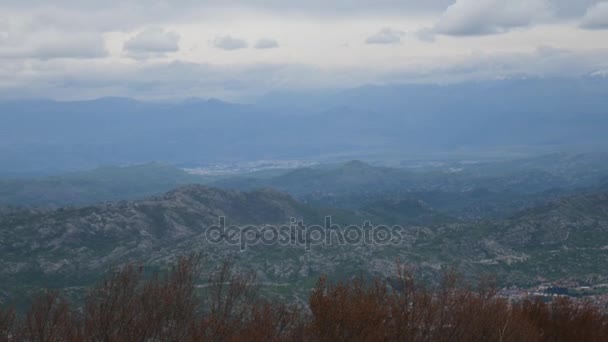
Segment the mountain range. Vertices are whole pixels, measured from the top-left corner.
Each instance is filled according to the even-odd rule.
[[[87,171],[74,172],[48,177],[0,179],[0,205],[9,206],[59,207],[73,205],[84,205],[117,200],[135,200],[162,193],[186,184],[203,184],[225,189],[247,191],[265,188],[272,188],[289,194],[295,198],[312,206],[359,210],[382,203],[409,203],[417,207],[417,202],[423,202],[425,206],[442,214],[465,219],[506,217],[524,208],[563,196],[595,192],[605,188],[608,171],[608,159],[605,154],[579,154],[557,153],[521,159],[490,161],[454,161],[413,164],[409,163],[396,167],[373,165],[360,161],[279,170],[210,175],[191,174],[178,167],[163,163],[152,163],[122,167],[102,167]]]
[[[0,212],[0,293],[4,300],[26,298],[44,287],[64,289],[78,299],[90,284],[111,268],[132,261],[140,261],[151,270],[165,267],[179,255],[195,252],[201,253],[206,263],[215,264],[231,259],[239,270],[255,270],[270,294],[289,299],[298,298],[309,289],[320,275],[329,273],[334,279],[347,278],[363,273],[388,277],[394,272],[394,260],[416,265],[420,272],[434,278],[446,267],[454,267],[470,278],[488,273],[497,275],[501,284],[529,285],[544,281],[568,279],[597,283],[607,280],[604,271],[608,264],[608,195],[601,193],[565,197],[523,210],[508,218],[462,221],[438,214],[421,202],[384,201],[360,210],[350,210],[314,207],[301,203],[289,195],[269,189],[246,192],[224,190],[197,185],[189,185],[149,199],[53,209],[4,208]],[[327,215],[343,227],[370,220],[375,224],[401,224],[404,230],[403,237],[397,245],[357,244],[336,244],[315,246],[308,252],[302,245],[252,245],[243,251],[238,246],[212,243],[205,235],[206,230],[219,223],[219,217],[224,216],[230,225],[246,225],[289,224],[292,217],[310,224],[322,224]]]
[[[515,151],[545,152],[561,148],[587,150],[604,148],[608,144],[603,127],[607,126],[608,84],[605,78],[584,77],[579,79],[531,79],[509,80],[453,85],[399,85],[373,86],[323,92],[314,96],[307,93],[271,94],[247,105],[228,103],[213,99],[165,103],[142,102],[131,99],[105,98],[87,101],[61,102],[46,100],[25,100],[0,103],[0,154],[1,174],[10,176],[41,175],[94,168],[100,165],[131,165],[156,160],[178,165],[194,165],[202,163],[241,160],[312,158],[324,161],[362,158],[373,155],[379,158],[422,158],[451,155],[506,155]]]

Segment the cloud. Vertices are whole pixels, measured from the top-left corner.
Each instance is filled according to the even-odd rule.
[[[476,77],[480,79],[512,74],[573,75],[608,69],[606,54],[588,54],[585,49],[601,45],[608,31],[585,32],[571,24],[577,19],[584,28],[599,28],[598,15],[604,7],[595,0],[363,0],[339,1],[315,0],[92,0],[88,1],[54,0],[52,7],[47,0],[0,1],[0,96],[29,94],[46,97],[80,97],[114,95],[167,98],[185,95],[236,96],[276,88],[348,87],[369,83],[381,83],[390,77],[395,82],[406,80],[440,81]],[[544,23],[551,23],[533,32],[524,31],[495,37],[486,45],[487,38],[449,39],[443,36],[495,34]],[[230,54],[222,51],[273,46],[256,38],[281,38],[279,53],[266,53],[244,50]],[[165,54],[169,56],[144,63],[124,63],[122,55],[142,59]],[[441,37],[431,47],[416,42],[403,44],[411,32],[426,42]],[[361,47],[356,41],[390,47],[395,54],[387,54],[384,48]],[[211,64],[189,65],[185,61],[205,61]],[[179,28],[180,36],[172,38],[172,27]],[[317,36],[317,29],[329,33],[320,40]],[[344,49],[342,42],[352,42],[349,49]],[[516,55],[527,50],[535,52],[528,55]],[[466,52],[479,50],[482,57]],[[427,24],[427,29],[413,32]],[[159,66],[154,69],[141,69],[149,66]],[[201,48],[197,42],[210,45]],[[572,52],[559,50],[568,47]],[[263,63],[277,63],[267,67]],[[168,64],[175,61],[183,64]]]
[[[234,38],[229,35],[225,36],[217,37],[212,42],[215,47],[221,49],[229,51],[247,48],[248,44],[244,39]]]
[[[108,52],[106,48],[104,39],[100,34],[94,33],[77,33],[55,32],[57,31],[45,31],[13,32],[7,31],[2,36],[2,43],[0,46],[0,58],[25,58],[46,60],[62,58],[83,59],[102,58],[108,56]]]
[[[224,7],[257,9],[267,11],[290,11],[309,14],[323,14],[380,13],[394,13],[395,9],[417,14],[441,11],[454,0],[360,0],[338,1],[316,0],[295,0],[291,1],[279,0],[174,0],[170,1],[162,0],[89,0],[85,1],[65,0],[53,0],[53,8],[73,9],[80,11],[104,11],[110,9],[139,7],[143,11],[148,13],[160,9],[169,14],[181,12],[186,13],[194,9]],[[2,6],[11,9],[30,9],[38,7],[48,7],[48,0],[24,0],[20,1],[6,1]],[[137,16],[140,13],[132,13]]]
[[[582,28],[589,29],[608,29],[608,1],[598,3],[588,8],[584,16],[580,25]]]
[[[413,83],[448,83],[523,77],[578,77],[608,70],[608,50],[575,51],[553,46],[539,46],[522,53],[476,53],[464,58],[452,58],[448,56],[437,56],[420,62],[387,69],[368,66],[333,68],[314,67],[306,65],[284,63],[266,64],[232,65],[159,61],[154,63],[113,63],[109,59],[71,60],[60,59],[48,60],[33,60],[26,64],[16,59],[0,61],[0,98],[40,97],[66,99],[94,98],[106,96],[125,96],[146,99],[171,99],[195,96],[216,97],[229,100],[247,101],[270,91],[354,87],[368,84]]]
[[[179,45],[180,35],[174,32],[166,31],[161,28],[149,28],[139,33],[124,43],[123,50],[130,57],[137,59],[144,59],[154,57],[163,57],[170,53],[179,51]]]
[[[391,29],[392,28],[385,28],[380,31],[368,37],[365,41],[366,44],[397,44],[401,42],[401,38],[404,34],[404,32]]]
[[[544,0],[457,0],[453,5],[449,6],[432,29],[435,34],[449,35],[454,36],[468,36],[498,34],[506,32],[514,28],[529,26],[537,20],[550,16],[550,5],[548,1]]]
[[[22,0],[18,1],[0,1],[0,16],[19,18],[60,29],[95,31],[101,32],[118,31],[130,31],[149,26],[161,26],[179,23],[200,23],[208,18],[216,18],[219,12],[246,13],[270,13],[274,15],[320,16],[335,17],[389,16],[414,17],[421,15],[427,17],[439,15],[455,2],[461,2],[454,0],[352,0],[347,1],[307,0],[188,0],[89,0],[85,1],[67,0],[52,0],[52,7],[47,0]],[[545,0],[558,18],[580,18],[588,7],[598,2],[598,0]],[[520,2],[523,0],[503,0],[504,3]],[[484,0],[472,0],[483,4]]]
[[[257,41],[254,47],[257,49],[269,49],[278,48],[279,46],[278,42],[276,40],[268,38],[262,38]]]
[[[576,78],[601,73],[601,70],[606,70],[606,58],[608,58],[608,50],[599,49],[595,50],[578,51],[549,46],[539,46],[526,52],[500,53],[473,53],[465,59],[454,60],[438,57],[428,60],[428,64],[415,65],[394,70],[382,80],[386,83],[400,83],[405,81],[419,83],[451,83],[507,79],[530,78]]]
[[[92,36],[86,35],[76,35],[73,37],[66,40],[51,42],[45,42],[33,49],[32,57],[36,57],[41,59],[64,58],[100,58],[105,57],[108,55],[103,38],[96,35]]]
[[[414,35],[420,40],[424,42],[433,42],[435,41],[436,35],[435,31],[431,28],[424,28],[415,32]]]
[[[555,16],[559,18],[576,19],[580,19],[585,13],[587,9],[595,4],[607,0],[548,0]]]

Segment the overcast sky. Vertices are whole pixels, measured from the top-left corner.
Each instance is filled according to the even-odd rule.
[[[43,97],[62,99],[77,99],[107,96],[126,96],[147,99],[164,99],[190,97],[214,97],[245,101],[268,91],[347,87],[369,84],[417,82],[452,82],[534,76],[551,77],[557,76],[606,75],[608,71],[608,1],[578,0],[299,0],[42,0],[0,1],[0,98]]]

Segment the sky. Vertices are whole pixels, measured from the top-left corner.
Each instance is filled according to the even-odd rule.
[[[65,100],[118,96],[157,100],[203,97],[247,102],[267,92],[354,87],[369,84],[414,83],[447,83],[525,77],[571,77],[608,75],[608,1],[581,0],[358,0],[107,0],[0,0],[0,99],[29,98],[49,98]]]

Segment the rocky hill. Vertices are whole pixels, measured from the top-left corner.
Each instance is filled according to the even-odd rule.
[[[193,252],[200,253],[206,265],[216,265],[224,261],[234,261],[236,268],[254,270],[270,294],[281,296],[298,296],[306,293],[320,275],[327,274],[336,279],[354,276],[361,273],[389,276],[393,273],[395,260],[415,265],[419,271],[432,277],[446,267],[453,266],[471,278],[486,273],[495,273],[503,284],[533,284],[540,281],[570,278],[601,281],[608,266],[608,194],[597,194],[564,198],[523,211],[508,219],[476,221],[458,221],[437,213],[421,202],[393,200],[378,202],[360,211],[352,211],[312,207],[299,202],[288,195],[268,189],[245,192],[223,190],[196,185],[190,185],[144,200],[55,209],[0,209],[0,299],[8,300],[22,293],[24,298],[44,287],[67,289],[79,293],[111,268],[129,261],[141,261],[150,270],[163,268],[178,256]],[[243,251],[238,244],[211,243],[205,233],[210,226],[217,225],[220,216],[226,217],[226,225],[276,225],[289,224],[292,217],[309,224],[322,224],[327,215],[343,227],[370,220],[375,224],[402,224],[399,242],[386,244],[370,243],[318,243],[308,250],[302,244],[252,243]]]
[[[602,193],[561,198],[536,207],[524,210],[508,219],[479,222],[475,224],[462,224],[438,230],[436,235],[427,243],[446,259],[454,258],[463,268],[497,274],[506,283],[523,283],[528,284],[543,280],[576,279],[589,281],[606,280],[605,270],[608,269],[608,194]]]
[[[194,252],[203,253],[208,260],[227,260],[239,255],[239,246],[211,245],[204,236],[205,229],[217,223],[220,216],[226,217],[226,224],[237,225],[288,224],[292,217],[310,222],[322,223],[326,214],[344,221],[356,218],[357,214],[336,210],[320,210],[301,204],[289,196],[269,189],[247,192],[227,191],[191,184],[162,195],[139,201],[126,201],[82,207],[69,207],[52,210],[48,209],[5,208],[0,211],[0,291],[7,296],[11,291],[34,290],[43,287],[69,287],[86,286],[112,267],[131,261],[140,261],[151,267],[162,267],[179,255]]]

